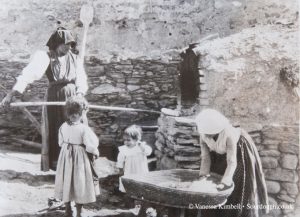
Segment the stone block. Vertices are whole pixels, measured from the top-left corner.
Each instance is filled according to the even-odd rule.
[[[159,159],[163,157],[163,153],[159,150],[155,150],[154,152],[155,156]]]
[[[194,127],[196,127],[196,125],[194,121],[194,118],[192,117],[175,117],[174,120],[176,125],[179,126]]]
[[[188,130],[183,130],[172,128],[174,129],[168,129],[168,134],[174,136],[185,135],[189,135],[191,132]]]
[[[251,137],[256,145],[258,145],[262,144],[262,140],[260,135],[256,135],[252,136],[251,134]]]
[[[169,109],[165,108],[162,108],[161,111],[164,115],[173,116],[179,117],[178,116],[180,115],[180,111],[176,110]]]
[[[115,79],[124,79],[124,75],[122,73],[112,72],[106,75],[108,76]]]
[[[207,91],[208,89],[207,84],[200,84],[200,90],[203,91]]]
[[[200,155],[198,156],[183,156],[175,155],[174,158],[176,161],[181,162],[179,161],[191,162],[200,161]]]
[[[298,181],[298,176],[296,172],[297,171],[293,171],[280,168],[275,168],[277,169],[268,169],[264,170],[265,172],[265,177],[267,180],[280,181],[290,182],[294,182]]]
[[[158,169],[163,170],[169,169],[173,169],[177,168],[177,162],[173,159],[169,157],[165,156],[163,156],[158,162]]]
[[[174,146],[174,150],[177,154],[179,152],[194,154],[199,154],[200,156],[201,150],[201,149],[197,147],[186,146],[176,145]]]
[[[186,169],[191,169],[196,170],[194,169],[199,170],[200,168],[200,162],[188,163],[183,162],[179,162],[178,165],[179,168]]]
[[[156,141],[161,142],[159,143],[164,144],[165,142],[165,138],[163,134],[161,133],[156,133]]]
[[[299,144],[299,128],[297,125],[293,126],[279,125],[270,125],[272,126],[267,126],[262,129],[263,139],[269,139],[276,140],[284,142],[289,142],[293,144]]]
[[[199,143],[199,140],[195,139],[187,139],[177,138],[176,141],[176,143],[182,145],[197,144]]]
[[[209,99],[200,99],[200,105],[203,106],[208,106],[209,104]]]
[[[277,198],[280,200],[290,203],[295,203],[295,199],[285,194],[280,194]]]
[[[116,87],[112,86],[114,85],[108,84],[102,84],[95,88],[90,92],[93,94],[97,94],[102,95],[100,94],[105,94],[118,93],[123,92],[126,90]]]
[[[280,162],[281,166],[286,169],[290,169],[295,170],[297,168],[298,162],[298,156],[290,154],[285,154],[281,157]]]
[[[267,189],[268,193],[275,194],[279,193],[280,189],[280,185],[279,182],[271,181],[266,181]]]
[[[279,157],[281,153],[279,151],[275,150],[263,150],[259,152],[260,157],[261,156],[272,157]]]
[[[296,183],[287,182],[283,182],[282,185],[283,189],[285,189],[289,195],[298,195],[299,191],[298,187]]]
[[[278,160],[276,158],[272,157],[261,157],[261,160],[263,168],[268,169],[276,168],[278,165]]]
[[[133,91],[137,90],[141,88],[141,86],[135,85],[128,85],[127,88],[129,91]]]
[[[276,209],[271,209],[269,215],[272,217],[281,217],[281,211],[282,210],[278,209],[274,208]],[[277,202],[273,197],[269,196],[269,204],[272,208],[272,206],[274,207],[278,207],[278,203]]]
[[[208,92],[203,90],[202,89],[199,93],[199,98],[202,99],[206,99],[210,96],[208,96]]]
[[[206,78],[204,77],[199,77],[199,80],[200,84],[205,84],[206,82]]]
[[[200,75],[205,76],[205,71],[200,69],[198,70],[199,74]]]
[[[151,71],[147,71],[146,74],[148,76],[153,76],[153,72]]]
[[[282,143],[279,145],[279,149],[281,152],[294,154],[299,153],[299,145],[297,145],[290,143]]]
[[[115,67],[113,68],[124,71],[133,70],[133,66],[131,65],[115,65]]]
[[[278,146],[281,142],[282,141],[267,138],[263,140],[262,143],[264,145],[274,145]]]
[[[135,78],[131,78],[127,80],[127,83],[130,84],[137,84],[141,82],[143,80],[141,79]]]
[[[158,141],[155,142],[155,147],[160,151],[162,151],[164,146],[163,144]]]
[[[164,154],[165,152],[166,156],[171,157],[173,158],[175,154],[174,150],[170,149],[165,147],[164,150]]]

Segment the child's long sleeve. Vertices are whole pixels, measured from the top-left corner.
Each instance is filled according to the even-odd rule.
[[[118,168],[122,168],[120,169],[124,168],[125,159],[125,155],[123,153],[119,152],[117,159],[116,167]]]
[[[86,147],[86,151],[97,156],[99,156],[99,152],[98,148],[99,144],[99,140],[95,133],[94,133],[90,127],[86,126],[85,125],[85,129],[83,135],[83,142]]]
[[[144,149],[145,151],[144,152],[146,156],[147,156],[151,155],[152,151],[152,149],[148,144],[147,146],[146,142],[142,142],[141,145]]]
[[[58,136],[58,143],[61,148],[64,141],[63,135],[62,132],[62,128],[64,124],[59,128],[59,129],[58,133],[59,131]]]

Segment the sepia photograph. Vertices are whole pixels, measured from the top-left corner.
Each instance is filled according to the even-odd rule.
[[[60,0],[0,0],[0,217],[300,217],[300,150],[299,137],[300,86],[299,61],[300,54],[299,9],[299,0]]]

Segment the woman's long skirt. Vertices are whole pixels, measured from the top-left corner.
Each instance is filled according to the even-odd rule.
[[[47,106],[48,133],[49,150],[48,155],[49,153],[49,167],[54,170],[56,170],[57,162],[60,150],[58,143],[58,131],[61,125],[66,121],[66,117],[63,106]],[[76,94],[76,88],[74,83],[65,83],[61,82],[63,83],[58,83],[50,85],[47,92],[47,100],[48,102],[55,101],[66,101],[67,98]]]
[[[221,208],[213,211],[209,211],[208,213],[214,212],[214,215],[209,214],[208,216],[237,217],[257,217],[261,216],[261,213],[265,213],[268,209],[264,209],[263,205],[264,206],[268,205],[267,191],[263,173],[260,159],[256,148],[254,143],[249,135],[241,135],[241,136],[237,144],[237,166],[235,172],[233,176],[233,181],[235,186],[233,192],[229,197],[225,205]],[[227,166],[226,161],[226,154],[220,155],[214,152],[211,152],[211,172],[214,172],[223,175],[225,171]],[[227,208],[231,205],[236,206],[236,208]],[[204,217],[207,215],[203,215]]]

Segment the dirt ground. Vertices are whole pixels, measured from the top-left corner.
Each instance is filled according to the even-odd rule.
[[[30,150],[18,147],[0,146],[0,216],[12,217],[15,216],[29,217],[46,216],[63,216],[63,211],[49,211],[44,209],[48,207],[48,198],[53,197],[54,195],[54,188],[55,172],[51,170],[48,172],[44,172],[40,171],[40,161],[41,155],[35,150]],[[107,217],[112,216],[134,216],[130,210],[122,209],[123,205],[122,198],[112,194],[107,190],[101,188],[101,196],[97,198],[97,202],[84,207],[83,214],[84,217],[91,216]],[[110,186],[109,190],[113,191],[114,186]],[[74,205],[73,207],[74,213],[76,213]],[[103,182],[109,182],[109,180],[104,180]]]
[[[0,145],[0,216],[5,217],[58,217],[63,216],[64,212],[63,210],[48,211],[50,210],[43,210],[48,208],[48,198],[53,197],[54,195],[54,188],[55,172],[53,171],[44,172],[40,171],[40,160],[41,156],[37,150],[33,150],[22,147],[12,147]],[[135,209],[125,209],[124,198],[123,196],[115,193],[116,185],[118,179],[118,175],[113,175],[108,178],[103,178],[100,182],[100,186],[105,186],[105,189],[101,188],[101,195],[98,197],[96,202],[84,207],[82,217],[134,217]],[[300,216],[300,207],[296,207],[296,210],[294,214],[289,214],[288,217],[293,217]],[[73,213],[76,214],[75,208],[73,203]]]

